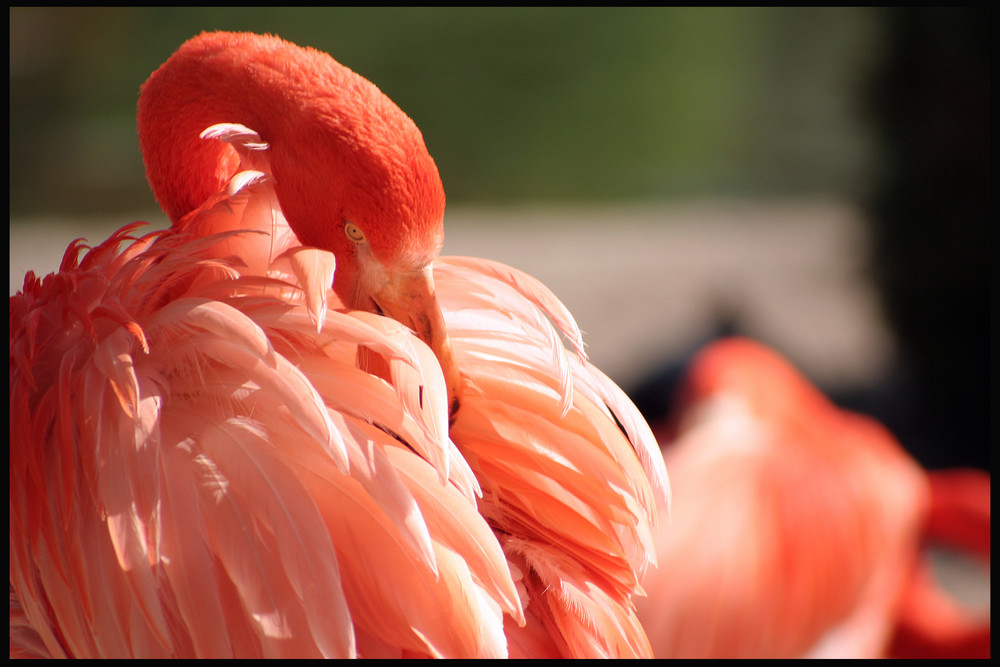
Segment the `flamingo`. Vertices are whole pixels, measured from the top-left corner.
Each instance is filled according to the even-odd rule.
[[[151,189],[172,223],[168,230],[143,233],[142,223],[128,224],[97,245],[71,242],[58,271],[41,279],[28,271],[22,290],[10,299],[10,645],[11,657],[463,657],[650,656],[650,645],[634,610],[641,575],[654,559],[651,534],[668,490],[667,473],[651,430],[619,387],[587,361],[580,331],[559,299],[533,277],[486,259],[441,256],[445,194],[436,168],[416,125],[369,81],[320,52],[268,35],[211,31],[186,41],[142,86],[138,107],[139,137]]]
[[[658,530],[656,548],[660,566],[641,581],[647,595],[636,603],[657,657],[909,657],[989,655],[989,621],[960,605],[938,587],[921,552],[930,537],[989,559],[989,476],[977,470],[925,472],[910,458],[885,428],[873,419],[837,408],[794,367],[772,349],[745,337],[732,336],[709,343],[694,356],[678,393],[677,406],[667,422],[656,427],[671,475],[673,504],[670,528]]]

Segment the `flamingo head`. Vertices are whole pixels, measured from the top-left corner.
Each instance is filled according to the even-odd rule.
[[[719,401],[737,401],[756,418],[780,422],[787,427],[815,420],[831,411],[831,406],[825,397],[788,361],[773,350],[753,340],[740,337],[730,337],[713,342],[695,356],[677,398],[681,414],[690,411],[690,418],[696,420],[701,413],[697,406],[709,406]]]
[[[175,222],[223,184],[238,164],[227,145],[199,140],[201,130],[214,123],[239,123],[254,130],[268,146],[267,159],[281,211],[302,244],[329,250],[337,257],[333,288],[346,306],[387,315],[410,327],[439,357],[448,387],[452,412],[457,408],[460,378],[454,367],[443,315],[435,294],[432,266],[442,247],[445,196],[438,170],[415,123],[372,83],[318,50],[300,47],[275,36],[216,32],[202,34],[186,42],[144,85],[139,103],[139,132],[150,183],[158,200]]]
[[[453,414],[458,406],[460,379],[454,365],[442,311],[436,296],[432,268],[444,241],[445,194],[438,170],[415,123],[371,82],[322,55],[329,69],[306,68],[313,77],[297,102],[295,116],[275,110],[262,135],[269,144],[277,195],[288,223],[303,244],[327,249],[336,255],[335,292],[348,307],[384,314],[411,328],[437,355],[445,375]]]

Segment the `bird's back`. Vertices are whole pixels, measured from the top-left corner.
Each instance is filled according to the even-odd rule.
[[[681,414],[674,417],[681,430],[664,451],[673,484],[674,508],[671,525],[657,534],[658,569],[642,581],[649,595],[638,604],[658,657],[735,657],[862,656],[879,654],[887,642],[902,583],[917,556],[920,522],[927,503],[926,481],[917,467],[882,426],[864,417],[843,412],[828,402],[782,359],[753,342],[737,339],[717,342],[695,359]]]

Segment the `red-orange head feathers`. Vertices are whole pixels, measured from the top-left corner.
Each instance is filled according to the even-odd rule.
[[[414,122],[371,82],[316,49],[300,47],[274,36],[213,31],[188,40],[143,84],[138,106],[138,129],[149,181],[160,204],[175,223],[220,189],[240,164],[232,148],[221,141],[200,139],[203,130],[218,123],[237,123],[253,129],[268,144],[267,159],[282,212],[302,244],[327,249],[336,255],[335,291],[348,306],[388,314],[414,329],[438,354],[444,367],[451,352],[429,270],[443,243],[444,190],[437,169]]]
[[[175,222],[220,188],[237,165],[231,149],[220,142],[201,140],[199,135],[206,127],[220,122],[244,124],[256,131],[269,146],[268,154],[282,211],[303,244],[326,248],[338,255],[351,248],[343,228],[350,221],[364,232],[374,255],[386,263],[428,264],[438,252],[443,238],[444,191],[435,165],[414,122],[372,83],[318,50],[298,46],[273,36],[244,33],[205,32],[185,43],[143,84],[138,109],[139,134],[151,187],[166,212]]]

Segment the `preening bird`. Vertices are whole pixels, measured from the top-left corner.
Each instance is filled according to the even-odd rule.
[[[657,506],[668,494],[666,472],[651,431],[621,389],[586,360],[579,330],[559,300],[531,276],[489,260],[441,256],[445,191],[418,128],[377,87],[325,54],[269,36],[215,32],[191,38],[143,84],[138,106],[139,135],[150,187],[173,224],[166,231],[141,234],[141,223],[127,225],[91,249],[78,240],[69,246],[58,272],[39,279],[29,271],[22,290],[10,299],[10,639],[11,656],[140,657],[645,656],[651,649],[633,608],[639,579],[651,560]]]
[[[667,423],[656,427],[671,476],[673,505],[670,525],[656,533],[658,566],[641,580],[647,596],[636,601],[656,657],[841,657],[989,655],[989,620],[961,607],[934,582],[921,549],[931,537],[989,559],[989,475],[976,471],[928,473],[906,454],[887,429],[873,419],[837,408],[786,360],[764,345],[739,336],[707,344],[693,359],[679,391],[675,410]]]

